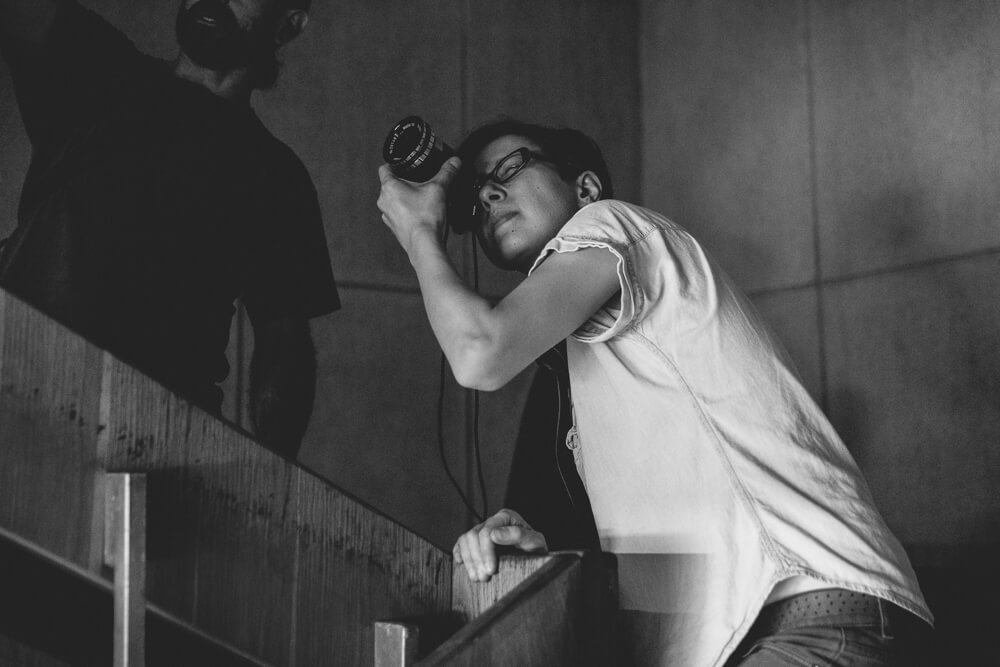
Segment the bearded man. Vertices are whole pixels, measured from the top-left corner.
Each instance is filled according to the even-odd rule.
[[[10,67],[21,115],[32,146],[32,158],[20,200],[17,228],[0,252],[0,285],[202,407],[218,413],[223,395],[219,384],[230,371],[225,355],[236,298],[244,302],[254,330],[250,410],[257,438],[288,457],[297,452],[311,412],[315,385],[315,356],[308,320],[339,308],[315,187],[301,161],[267,131],[249,105],[253,90],[273,86],[278,72],[277,49],[297,37],[307,25],[308,0],[183,0],[175,23],[180,52],[172,64],[140,53],[127,38],[93,12],[67,0],[0,0],[0,51]]]

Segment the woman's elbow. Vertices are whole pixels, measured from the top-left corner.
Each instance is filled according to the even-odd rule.
[[[456,359],[449,359],[455,379],[460,386],[480,391],[495,391],[507,384],[513,376],[497,364],[487,355],[471,352],[463,355]]]

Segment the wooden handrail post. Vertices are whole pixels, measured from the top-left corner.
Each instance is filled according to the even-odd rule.
[[[104,563],[114,569],[114,667],[143,667],[145,656],[145,619],[146,603],[145,590],[146,568],[146,475],[130,473],[108,473],[106,487]]]
[[[398,622],[380,621],[374,623],[374,667],[410,667],[416,663],[419,637],[419,627],[413,624]]]

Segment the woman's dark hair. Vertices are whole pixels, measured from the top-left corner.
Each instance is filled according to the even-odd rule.
[[[602,187],[601,199],[613,198],[612,180],[601,150],[593,139],[579,130],[568,128],[552,127],[525,122],[510,118],[501,118],[478,127],[467,135],[456,151],[464,164],[463,170],[470,170],[475,157],[491,142],[503,136],[514,135],[526,138],[537,144],[541,152],[554,162],[563,177],[571,179],[585,171],[593,171],[600,180]]]
[[[571,180],[584,171],[592,171],[601,181],[601,199],[613,199],[613,187],[609,171],[600,149],[594,140],[579,130],[546,126],[525,122],[510,118],[502,118],[483,125],[470,132],[455,151],[462,160],[462,169],[450,188],[448,200],[449,211],[448,216],[450,226],[457,234],[475,229],[477,223],[473,213],[477,208],[472,184],[475,174],[472,166],[477,156],[485,147],[498,138],[511,135],[522,137],[535,143],[543,154],[554,164],[563,178]]]

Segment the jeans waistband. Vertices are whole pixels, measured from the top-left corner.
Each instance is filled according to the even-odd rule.
[[[770,635],[788,628],[815,625],[830,625],[882,627],[887,633],[890,629],[889,610],[892,605],[876,597],[842,589],[833,588],[806,592],[766,605],[761,611],[749,633],[758,636]]]

